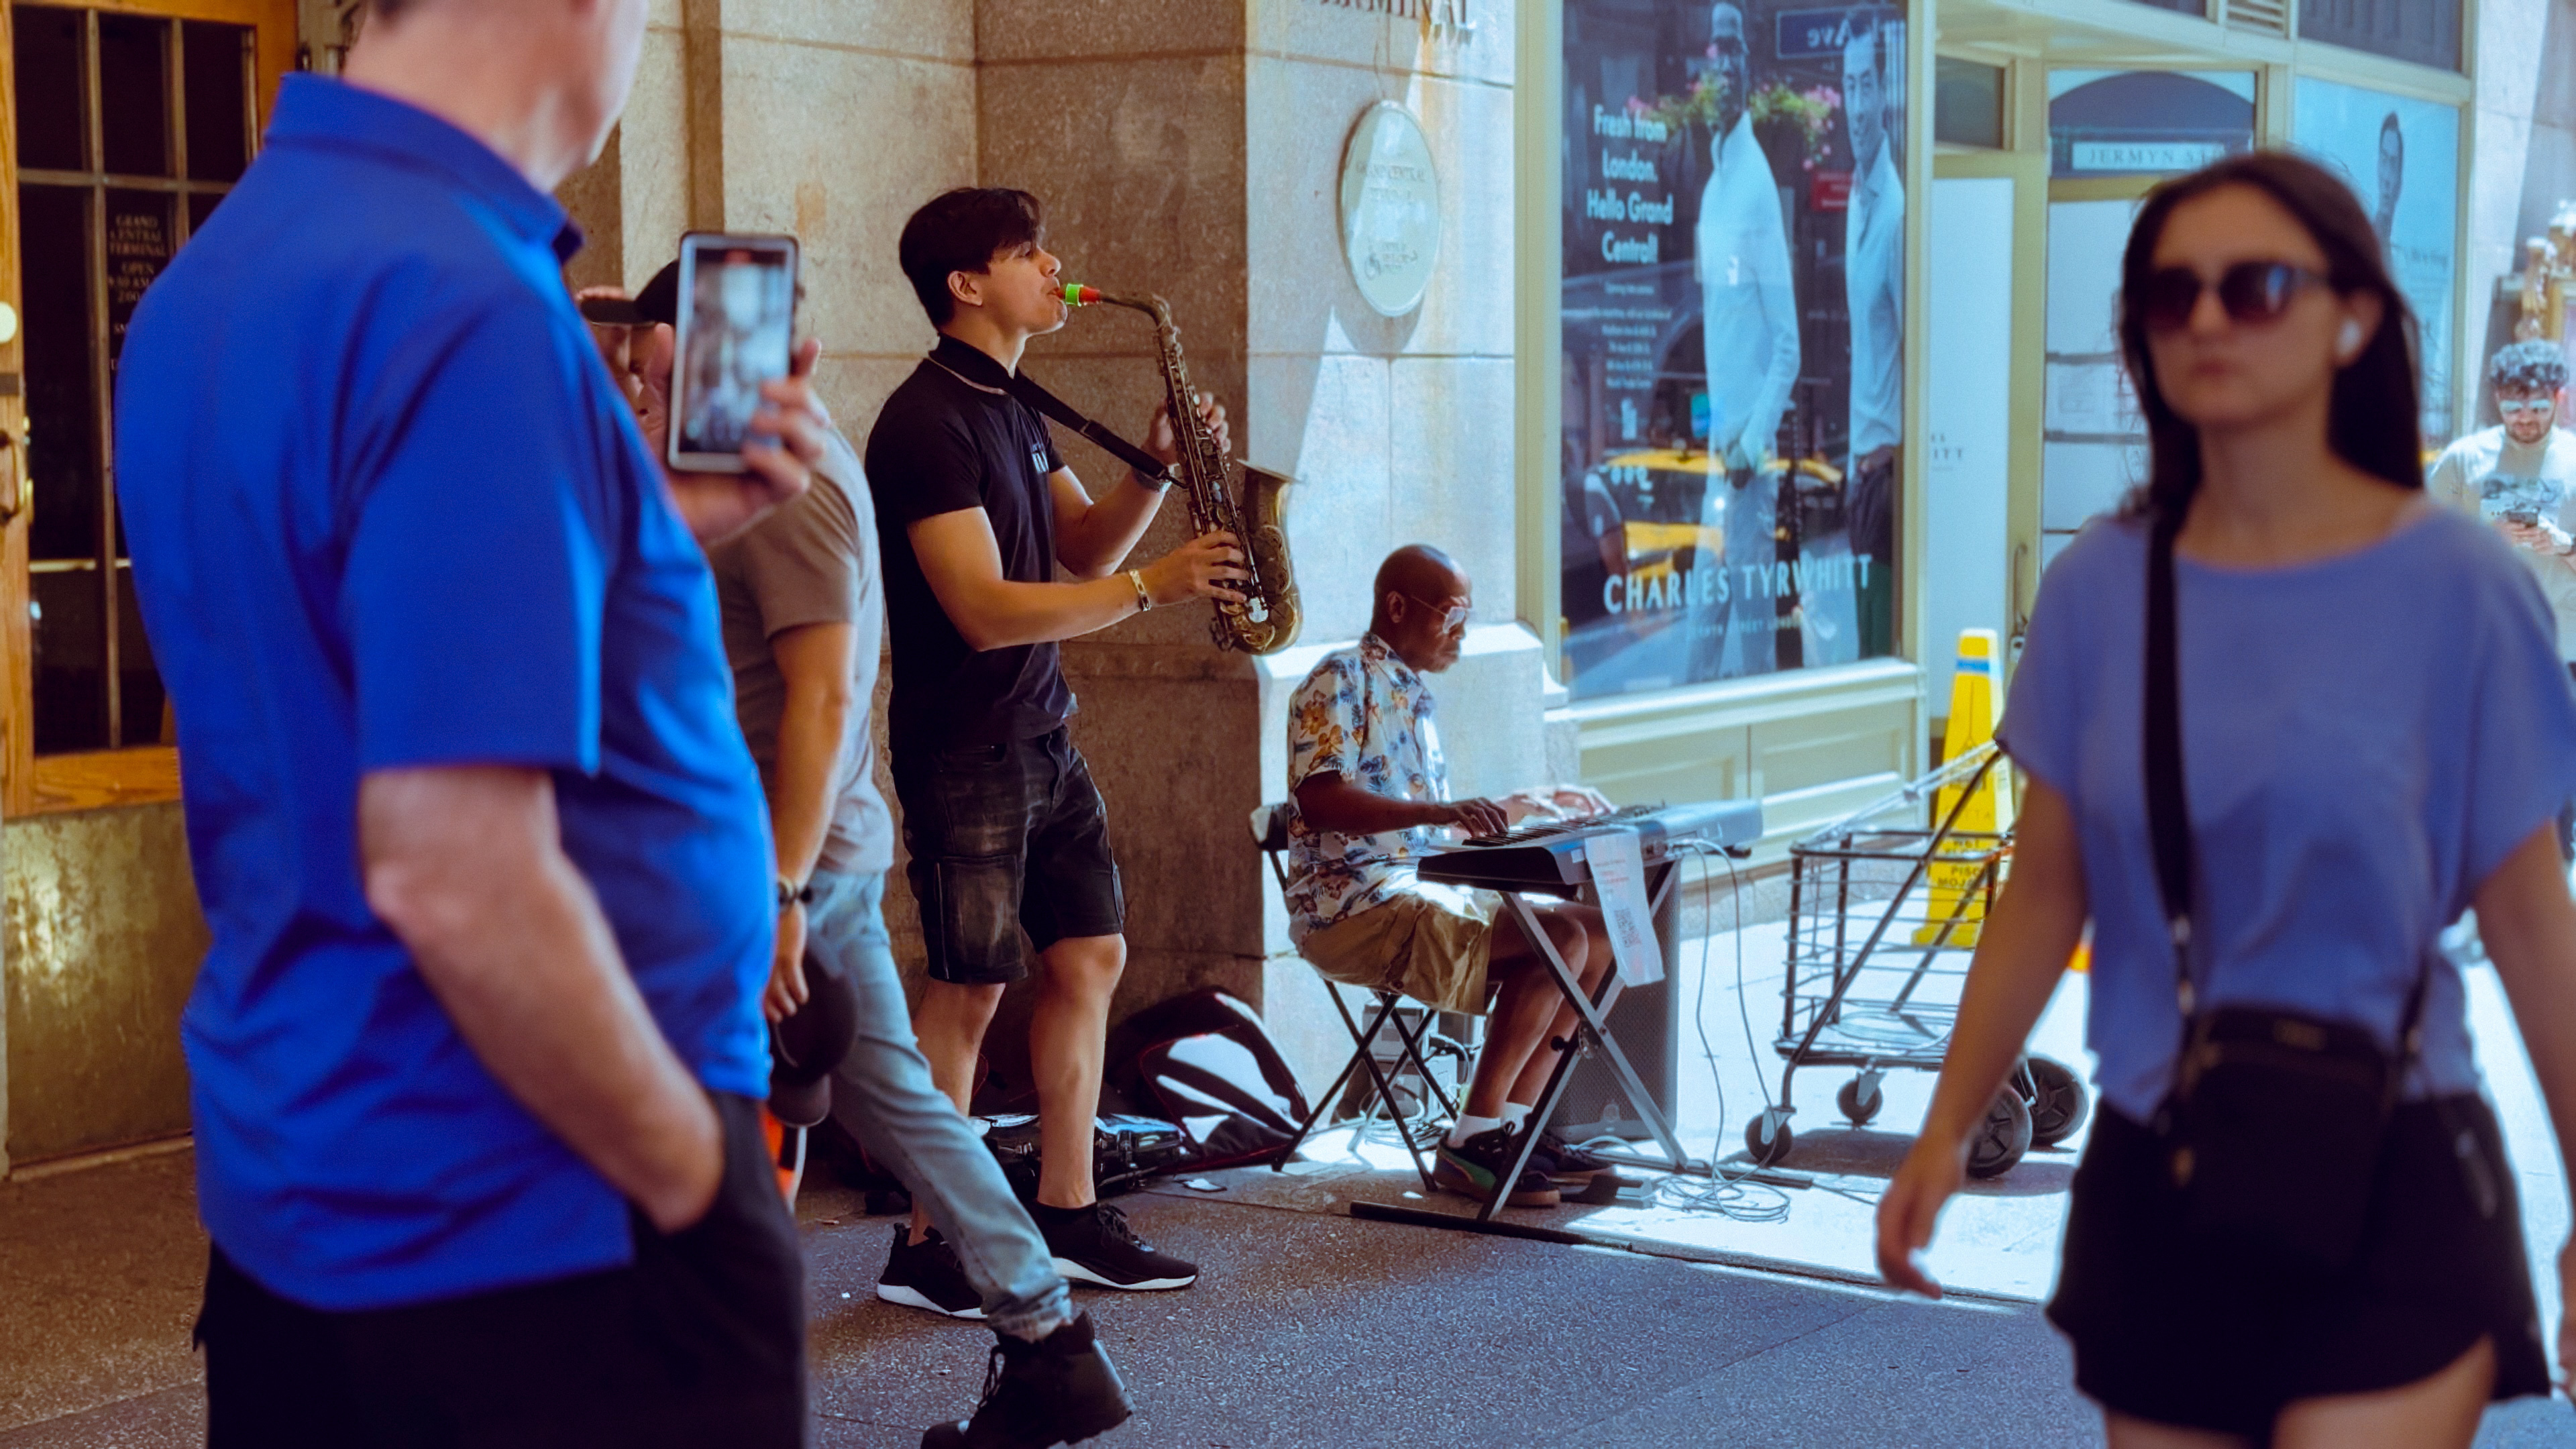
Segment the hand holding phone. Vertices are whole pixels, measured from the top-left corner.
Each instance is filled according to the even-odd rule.
[[[764,389],[791,378],[800,251],[793,237],[693,233],[683,236],[679,258],[675,363],[671,380],[666,460],[675,472],[746,472],[745,450],[764,442],[753,423],[770,405]]]
[[[818,342],[808,339],[792,353],[790,376],[763,387],[767,407],[762,426],[740,456],[745,466],[741,472],[702,472],[664,469],[669,498],[695,538],[710,546],[744,531],[776,507],[791,501],[812,485],[812,470],[820,464],[831,424],[823,406],[811,395],[810,374],[821,349]],[[637,417],[647,442],[661,449],[670,427],[669,393],[675,356],[674,329],[656,325],[646,340]]]

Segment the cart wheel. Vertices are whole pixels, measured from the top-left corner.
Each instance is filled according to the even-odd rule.
[[[1771,1115],[1767,1112],[1755,1117],[1747,1123],[1744,1134],[1748,1154],[1758,1167],[1775,1166],[1788,1156],[1794,1144],[1794,1133],[1785,1121],[1778,1124],[1767,1139],[1764,1134]]]
[[[1860,1094],[1862,1079],[1856,1077],[1839,1089],[1836,1098],[1837,1106],[1844,1116],[1856,1127],[1866,1126],[1880,1113],[1884,1105],[1883,1093],[1873,1087],[1864,1099]]]
[[[2024,1157],[2032,1142],[2030,1109],[2010,1087],[1999,1091],[1972,1137],[1966,1171],[1971,1178],[1990,1179],[2004,1175]]]
[[[2073,1069],[2053,1059],[2032,1055],[2026,1062],[2037,1093],[2029,1105],[2032,1122],[2031,1142],[2034,1147],[2052,1147],[2076,1133],[2089,1117],[2089,1101],[2085,1087]]]

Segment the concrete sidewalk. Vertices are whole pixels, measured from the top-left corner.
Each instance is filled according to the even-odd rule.
[[[1306,1449],[1328,1446],[1637,1445],[2061,1445],[2088,1441],[2093,1416],[2068,1390],[2064,1353],[2031,1310],[1990,1304],[1913,1305],[1830,1284],[1609,1251],[1457,1235],[1256,1206],[1231,1196],[1149,1193],[1126,1200],[1142,1232],[1208,1265],[1208,1281],[1188,1293],[1085,1296],[1143,1411],[1102,1445]],[[194,1226],[185,1156],[168,1156],[0,1189],[0,1449],[201,1443],[204,1403],[187,1337],[204,1250]],[[872,1291],[892,1222],[847,1216],[851,1194],[820,1191],[806,1202],[818,1443],[828,1449],[909,1449],[930,1422],[966,1411],[980,1387],[989,1333],[876,1302]]]
[[[1512,1216],[1675,1254],[1875,1283],[1874,1216],[1877,1197],[1906,1154],[1932,1094],[1932,1073],[1896,1070],[1883,1080],[1884,1109],[1867,1128],[1844,1122],[1833,1098],[1852,1070],[1817,1066],[1796,1073],[1793,1150],[1783,1165],[1809,1187],[1743,1183],[1725,1206],[1679,1206],[1693,1182],[1674,1178],[1659,1202],[1564,1209]],[[1784,1063],[1771,1044],[1779,1028],[1784,926],[1775,924],[1683,943],[1671,998],[1679,1004],[1676,1130],[1692,1157],[1741,1176],[1745,1124],[1780,1095]],[[1971,1183],[1946,1211],[1928,1260],[1937,1279],[1956,1291],[2040,1303],[2052,1287],[2069,1186],[2087,1134],[2081,1130],[2052,1149],[2037,1149],[1998,1180]],[[2495,972],[2480,965],[2465,972],[2470,1021],[2480,1064],[2513,1161],[2543,1321],[2556,1322],[2559,1291],[2554,1256],[2571,1232],[2566,1179],[2537,1084]],[[1375,1141],[1356,1145],[1349,1130],[1321,1138],[1295,1170],[1305,1183],[1293,1190],[1252,1180],[1242,1188],[1285,1207],[1361,1198],[1414,1205],[1421,1186],[1400,1149],[1383,1128]],[[2089,1082],[2093,1063],[2083,1044],[2089,977],[2069,973],[2033,1033],[2029,1050],[2069,1065]]]
[[[1253,1205],[1232,1191],[1209,1196],[1182,1189],[1126,1199],[1139,1230],[1208,1267],[1207,1281],[1189,1292],[1146,1296],[1084,1294],[1141,1405],[1137,1420],[1097,1442],[1112,1449],[1301,1449],[1504,1446],[1830,1446],[1834,1449],[2047,1449],[2100,1442],[2094,1412],[2072,1393],[2066,1352],[2032,1307],[1987,1301],[1924,1305],[1841,1284],[1619,1251],[1486,1238]],[[202,1443],[204,1402],[186,1336],[203,1254],[186,1188],[187,1159],[171,1156],[0,1190],[0,1449],[178,1446]],[[811,1274],[816,1442],[825,1449],[910,1449],[929,1422],[964,1411],[980,1388],[988,1333],[876,1302],[871,1293],[892,1220],[856,1218],[850,1194],[814,1193],[803,1213]],[[2562,1403],[2530,1402],[2492,1412],[2481,1446],[2576,1444],[2576,1419]]]
[[[1286,1174],[1255,1168],[1210,1175],[1213,1194],[1170,1182],[1123,1200],[1141,1232],[1207,1268],[1198,1289],[1153,1296],[1084,1295],[1141,1404],[1138,1420],[1098,1442],[1144,1449],[1327,1449],[1331,1446],[1950,1446],[2027,1449],[2099,1443],[2097,1416],[2073,1391],[2067,1351],[2040,1316],[2075,1152],[2040,1154],[1952,1207],[1932,1263],[1963,1296],[1940,1306],[1896,1300],[1869,1285],[1869,1215],[1929,1091],[1928,1075],[1889,1077],[1887,1110],[1868,1131],[1841,1126],[1831,1102],[1843,1073],[1799,1077],[1795,1167],[1814,1177],[1805,1189],[1748,1188],[1747,1205],[1787,1209],[1767,1223],[1668,1205],[1570,1206],[1513,1220],[1565,1224],[1610,1246],[1569,1247],[1351,1219],[1346,1205],[1362,1198],[1465,1213],[1463,1199],[1425,1197],[1397,1147],[1329,1139]],[[0,1449],[201,1444],[201,1370],[187,1343],[205,1256],[184,1152],[0,1185]],[[812,1190],[802,1206],[811,1282],[817,1444],[909,1449],[930,1422],[967,1411],[981,1385],[988,1334],[873,1299],[892,1220],[861,1218],[854,1194]],[[1692,1153],[1734,1155],[1745,1118],[1779,1082],[1771,1050],[1781,971],[1776,927],[1717,938],[1685,948],[1678,1000],[1700,1003],[1715,1072],[1685,1020],[1679,1116]],[[2520,1174],[2528,1233],[2543,1265],[2567,1232],[2567,1200],[2532,1082],[2491,971],[2470,972],[2473,1026]],[[2576,1446],[2576,1416],[2563,1401],[2526,1401],[2490,1412],[2480,1446]],[[2037,1046],[2081,1068],[2081,981],[2052,1004]]]

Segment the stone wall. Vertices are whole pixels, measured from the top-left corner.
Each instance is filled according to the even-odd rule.
[[[2473,351],[2468,359],[2481,381],[2469,394],[2469,427],[2491,426],[2497,419],[2482,376],[2486,355],[2509,340],[2519,303],[2497,284],[2521,269],[2523,239],[2543,234],[2557,204],[2576,199],[2576,0],[2483,0],[2478,9],[2476,71],[2478,82],[2468,194],[2467,317]]]
[[[1548,775],[1544,668],[1514,598],[1511,15],[1480,7],[1474,30],[1314,0],[892,0],[658,0],[636,94],[608,158],[564,192],[603,255],[587,265],[640,287],[690,227],[795,232],[805,245],[807,328],[825,343],[821,393],[854,439],[933,338],[895,264],[895,236],[913,206],[955,184],[1018,185],[1041,196],[1068,279],[1171,301],[1194,383],[1228,401],[1239,456],[1293,476],[1289,531],[1308,617],[1300,649],[1259,662],[1213,649],[1204,607],[1158,611],[1068,645],[1065,665],[1082,705],[1075,731],[1107,798],[1129,898],[1131,963],[1117,1014],[1207,983],[1262,1001],[1311,1066],[1338,1065],[1328,1003],[1289,951],[1277,893],[1245,830],[1251,808],[1284,792],[1284,700],[1318,656],[1366,628],[1369,574],[1393,544],[1420,538],[1451,548],[1477,579],[1477,626],[1466,659],[1440,684],[1461,789],[1516,787]],[[1444,221],[1438,270],[1421,309],[1390,320],[1365,306],[1342,263],[1337,206],[1341,150],[1362,109],[1381,99],[1405,102],[1423,122],[1441,169]],[[1101,307],[1031,347],[1027,367],[1079,408],[1138,435],[1163,395],[1150,325],[1140,314]],[[1122,485],[1123,466],[1067,437],[1067,459],[1095,493]],[[1185,537],[1186,510],[1175,494],[1136,557],[1149,560]],[[899,956],[917,961],[918,935],[907,891],[889,903]],[[992,1035],[997,1072],[1013,1075],[1015,1004]]]

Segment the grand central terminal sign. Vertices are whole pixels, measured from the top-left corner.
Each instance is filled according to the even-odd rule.
[[[1414,116],[1398,103],[1381,101],[1363,112],[1346,145],[1340,187],[1340,215],[1345,256],[1358,291],[1376,312],[1393,318],[1418,308],[1427,290],[1437,250],[1440,228],[1438,180],[1426,137]]]

